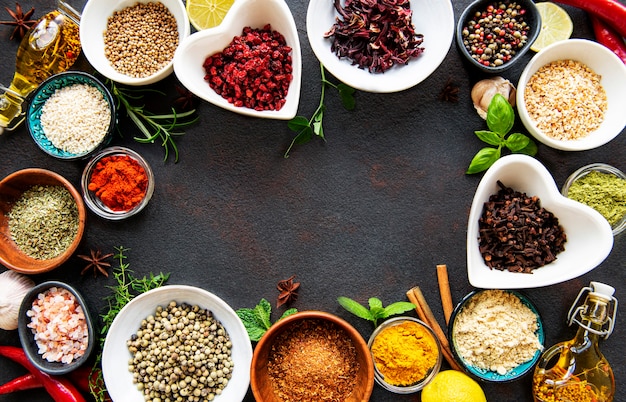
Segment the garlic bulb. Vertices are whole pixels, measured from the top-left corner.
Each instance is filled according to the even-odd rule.
[[[0,288],[2,291],[0,294],[0,329],[7,330],[15,330],[18,326],[19,309],[22,301],[25,296],[35,285],[34,281],[27,276],[11,270],[8,270],[0,274]]]
[[[484,119],[486,119],[488,108],[492,98],[497,92],[504,96],[512,106],[515,106],[516,90],[512,83],[504,78],[496,75],[495,77],[484,79],[476,83],[472,89],[471,96],[474,106],[480,116]]]

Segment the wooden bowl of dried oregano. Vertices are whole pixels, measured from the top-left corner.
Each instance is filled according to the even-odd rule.
[[[251,387],[256,400],[267,402],[287,400],[296,400],[303,402],[326,400],[342,400],[347,402],[368,401],[374,387],[374,372],[373,361],[366,343],[357,330],[344,320],[329,313],[318,311],[302,311],[282,319],[273,325],[258,343],[254,351],[251,367]]]
[[[37,274],[50,271],[58,267],[70,258],[77,248],[84,233],[86,214],[85,205],[79,192],[67,179],[52,171],[36,168],[29,168],[12,173],[0,181],[0,264],[10,269],[26,274]]]

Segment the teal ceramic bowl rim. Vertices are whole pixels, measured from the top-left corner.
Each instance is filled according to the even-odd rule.
[[[116,111],[115,102],[110,92],[103,83],[93,76],[87,73],[79,71],[67,71],[53,75],[40,84],[36,90],[32,93],[28,108],[26,117],[28,129],[33,139],[39,148],[48,154],[59,159],[68,160],[74,160],[87,158],[108,144],[110,141],[116,125]],[[73,84],[86,84],[97,88],[104,98],[109,106],[111,113],[111,117],[107,133],[99,145],[88,151],[81,153],[71,153],[55,147],[45,134],[40,122],[43,106],[46,102],[57,90]]]
[[[496,372],[480,368],[473,366],[461,357],[457,351],[455,340],[453,336],[453,328],[456,317],[463,309],[470,299],[480,293],[495,289],[478,289],[471,292],[460,301],[455,308],[450,318],[448,329],[448,333],[452,352],[455,359],[465,370],[468,374],[479,381],[497,383],[504,383],[516,380],[533,370],[543,351],[539,348],[533,356],[533,358],[508,371],[506,374],[502,375]],[[524,294],[520,292],[512,290],[502,289],[502,291],[510,293],[518,297],[524,305],[528,307],[536,316],[538,327],[536,333],[538,339],[542,346],[545,347],[545,337],[544,326],[539,312],[530,299]]]

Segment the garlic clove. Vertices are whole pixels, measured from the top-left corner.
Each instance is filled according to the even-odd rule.
[[[19,311],[22,301],[26,295],[35,285],[34,281],[27,276],[11,270],[8,270],[0,274],[0,288],[2,292],[0,295],[0,329],[7,330],[14,330],[18,328],[18,323]]]
[[[471,90],[471,96],[474,106],[481,118],[486,119],[488,108],[492,98],[497,92],[504,96],[513,107],[515,106],[516,93],[516,89],[510,81],[500,76],[495,76],[477,82]]]

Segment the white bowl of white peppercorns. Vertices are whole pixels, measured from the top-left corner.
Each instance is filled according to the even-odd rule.
[[[245,327],[233,309],[219,297],[201,288],[183,285],[168,285],[143,293],[131,301],[119,312],[108,331],[103,349],[102,362],[103,376],[112,401],[143,402],[146,394],[150,396],[149,400],[198,400],[208,400],[234,402],[243,400],[250,384],[250,366],[252,358],[252,347]]]
[[[182,0],[123,0],[114,2],[109,0],[88,0],[81,15],[80,38],[85,56],[89,62],[99,73],[116,82],[128,85],[138,86],[151,84],[160,81],[172,73],[174,53],[182,40],[190,34],[190,23]]]

